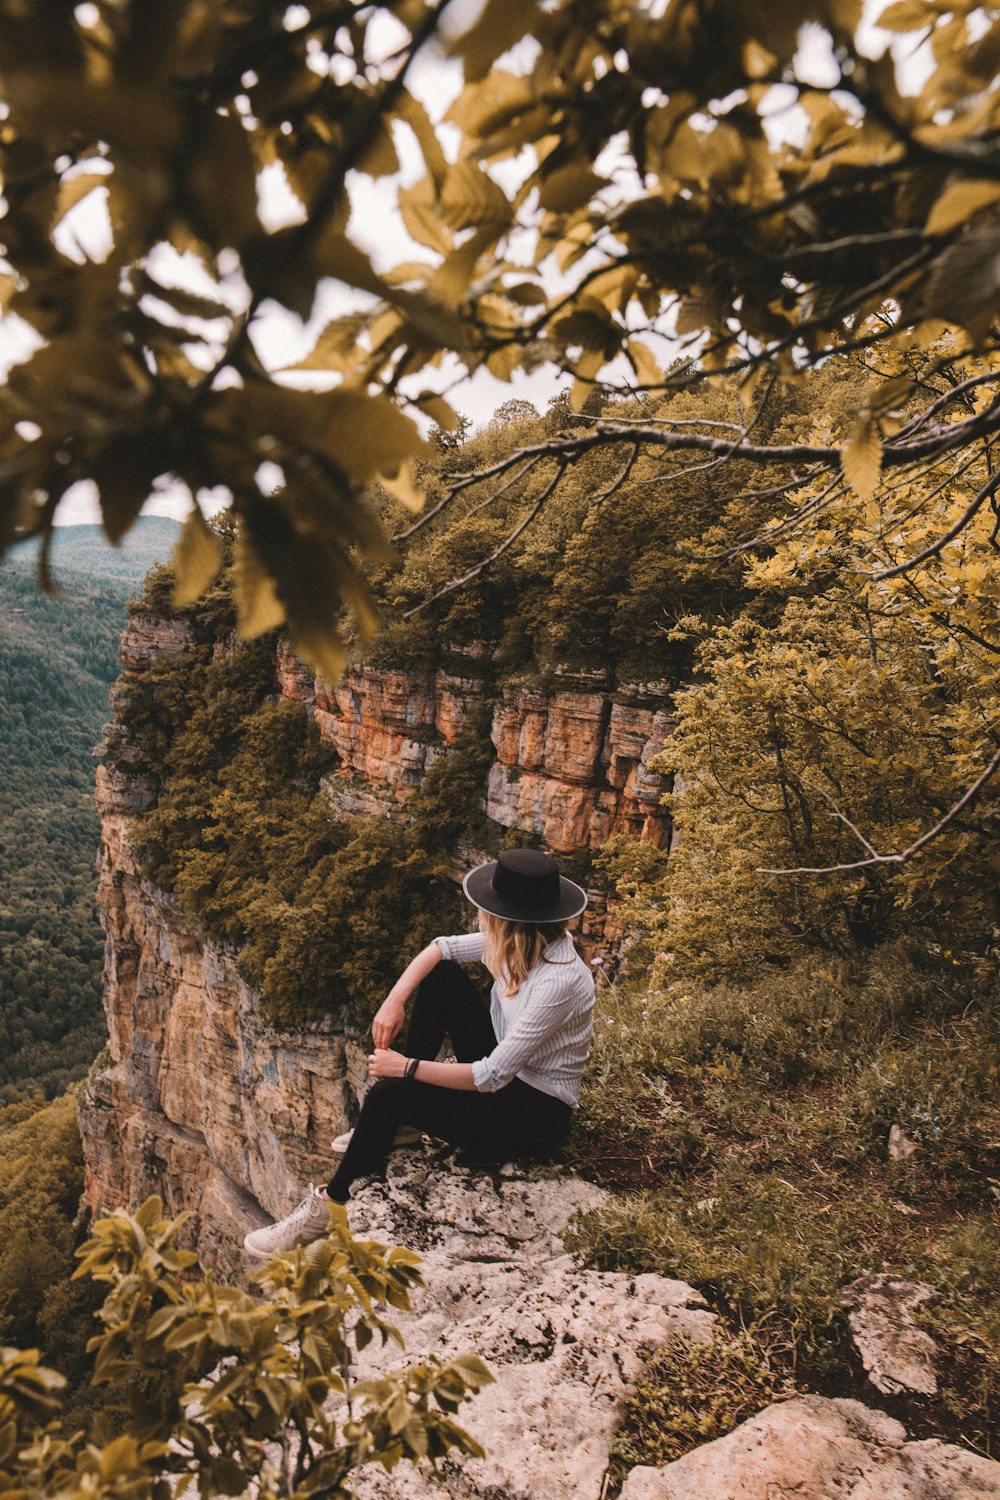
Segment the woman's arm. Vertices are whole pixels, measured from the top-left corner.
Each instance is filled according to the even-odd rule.
[[[431,942],[413,959],[396,981],[374,1017],[372,1025],[372,1034],[376,1049],[387,1049],[402,1027],[406,1000],[419,984],[428,976],[442,958],[442,952],[436,942]]]
[[[418,1081],[442,1087],[473,1092],[476,1087],[473,1077],[473,1064],[437,1062],[420,1059],[415,1074],[409,1075]],[[404,1077],[409,1059],[396,1051],[378,1048],[369,1058],[369,1075],[374,1078]]]
[[[487,1056],[473,1064],[475,1088],[484,1093],[500,1090],[544,1048],[552,1034],[562,1029],[574,1017],[584,1017],[593,1003],[593,983],[588,974],[566,973],[560,965],[553,965],[539,975],[535,987],[508,1033]]]

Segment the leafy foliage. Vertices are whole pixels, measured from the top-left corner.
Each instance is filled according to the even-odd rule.
[[[614,1441],[611,1454],[612,1483],[620,1483],[633,1465],[664,1466],[695,1447],[723,1436],[764,1407],[797,1394],[796,1386],[778,1360],[769,1359],[769,1352],[744,1331],[734,1335],[718,1332],[702,1344],[677,1334],[661,1349],[651,1351],[639,1381],[627,1398],[622,1426]]]
[[[444,1364],[430,1359],[377,1380],[359,1381],[352,1376],[352,1357],[373,1338],[402,1340],[378,1309],[384,1305],[405,1310],[419,1277],[413,1253],[351,1237],[343,1208],[331,1204],[329,1237],[270,1261],[253,1277],[262,1297],[191,1276],[196,1257],[175,1244],[182,1220],[164,1221],[159,1200],[151,1197],[132,1216],[120,1212],[98,1221],[81,1251],[77,1276],[88,1274],[108,1289],[98,1315],[102,1329],[92,1340],[97,1382],[133,1377],[126,1433],[94,1444],[62,1428],[56,1418],[62,1377],[39,1364],[38,1355],[5,1348],[0,1356],[0,1488],[50,1496],[83,1490],[95,1496],[160,1496],[168,1480],[189,1479],[203,1496],[244,1493],[251,1484],[262,1497],[320,1494],[350,1497],[350,1475],[364,1464],[439,1459],[451,1450],[481,1455],[480,1447],[453,1419],[462,1402],[493,1379],[481,1360],[470,1354]],[[341,1400],[333,1415],[324,1409],[333,1397]]]
[[[995,366],[959,374],[970,348],[993,358],[998,211],[994,164],[996,17],[920,3],[884,7],[885,34],[921,29],[929,67],[919,92],[906,91],[891,50],[874,59],[860,36],[861,0],[703,6],[684,0],[639,10],[618,0],[488,6],[467,33],[450,35],[441,3],[304,6],[290,14],[270,5],[98,3],[93,10],[32,0],[7,18],[0,54],[5,120],[0,152],[5,200],[3,307],[35,331],[37,346],[13,368],[3,396],[0,450],[7,472],[0,545],[49,529],[59,497],[81,477],[97,482],[107,534],[122,536],[157,477],[173,475],[196,495],[225,486],[240,517],[236,612],[248,637],[287,622],[300,653],[331,677],[343,662],[341,607],[347,602],[364,637],[375,624],[360,557],[378,557],[384,534],[361,495],[378,473],[401,502],[420,504],[415,464],[429,451],[417,417],[453,428],[455,412],[428,388],[445,359],[502,378],[548,363],[573,375],[572,407],[583,412],[595,387],[662,393],[727,379],[735,392],[728,427],[598,416],[586,434],[569,427],[511,462],[540,488],[517,522],[526,526],[586,452],[703,454],[707,463],[743,459],[772,469],[769,499],[819,483],[866,504],[892,472],[921,482],[931,465],[1000,429]],[[784,443],[751,432],[770,385],[847,349],[878,352],[882,392],[856,391],[848,429]],[[391,178],[400,166],[394,131],[409,134],[424,171],[397,191],[415,257],[380,272],[349,234],[348,174]],[[325,373],[327,390],[296,389],[262,364],[253,340],[268,302],[308,319],[325,278],[352,289],[353,308],[330,319],[297,370]],[[455,150],[414,93],[413,60],[441,35],[463,64],[464,87],[448,114]],[[196,508],[179,544],[177,602],[189,603],[210,583],[223,557]],[[300,221],[268,232],[259,216],[258,175],[280,175],[298,200]],[[76,208],[105,201],[109,244],[88,254],[71,236]],[[973,517],[989,505],[997,487],[987,478],[964,508]],[[904,424],[897,414],[912,389],[922,409]],[[517,186],[497,168],[518,158]],[[527,35],[538,46],[503,57]]]
[[[698,1287],[731,1331],[745,1330],[773,1372],[792,1374],[800,1388],[871,1399],[852,1366],[842,1304],[844,1285],[874,1271],[927,1280],[936,1290],[926,1316],[939,1344],[940,1398],[916,1401],[906,1411],[907,1428],[920,1436],[943,1436],[996,1455],[1000,1393],[995,1301],[1000,1082],[996,1065],[999,1013],[995,969],[968,956],[929,952],[912,940],[837,961],[818,953],[744,983],[678,983],[658,993],[640,975],[600,990],[593,1055],[566,1160],[576,1169],[616,1190],[602,1205],[572,1220],[565,1238],[572,1252],[596,1268],[677,1275]],[[748,1372],[719,1360],[719,1380],[709,1391],[709,1370],[678,1350],[665,1379],[652,1378],[630,1414],[621,1437],[631,1462],[659,1462],[656,1434],[688,1444],[698,1439],[699,1413],[729,1411]],[[893,1126],[917,1147],[906,1159],[894,1159],[889,1144]],[[682,1392],[693,1385],[703,1396],[689,1403]]]
[[[91,1385],[92,1361],[86,1352],[100,1298],[92,1282],[73,1280],[74,1255],[85,1234],[78,1210],[84,1183],[83,1161],[75,1098],[71,1092],[47,1104],[36,1099],[8,1106],[0,1111],[0,1345],[40,1349],[44,1360],[55,1363],[65,1380],[66,1426],[89,1428],[96,1411],[106,1406],[107,1390],[96,1392]]]
[[[871,576],[863,560],[880,551],[890,565],[899,551],[914,551],[942,519],[911,488],[861,509],[852,503],[822,519],[808,539],[785,532],[745,568],[743,604],[722,621],[691,615],[673,629],[696,646],[694,679],[676,695],[677,729],[654,767],[675,777],[670,803],[677,837],[668,867],[637,883],[624,845],[608,848],[603,862],[627,898],[625,913],[662,959],[653,969],[656,983],[674,974],[747,979],[764,965],[786,964],[803,948],[845,953],[911,933],[934,938],[946,946],[989,947],[997,920],[998,800],[984,773],[994,755],[1000,714],[993,644],[1000,621],[993,571],[978,578],[976,553],[988,548],[992,518],[971,521],[952,556],[937,558],[923,576]]]

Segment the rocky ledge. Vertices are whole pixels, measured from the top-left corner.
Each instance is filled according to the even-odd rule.
[[[679,1332],[698,1340],[710,1338],[716,1318],[693,1287],[666,1277],[595,1272],[575,1267],[558,1236],[573,1212],[598,1204],[606,1195],[600,1188],[571,1176],[533,1182],[507,1166],[495,1175],[459,1171],[426,1149],[394,1153],[386,1182],[363,1184],[347,1208],[353,1234],[419,1250],[425,1286],[414,1295],[411,1312],[391,1315],[406,1343],[405,1362],[477,1351],[487,1360],[496,1381],[463,1407],[457,1418],[485,1448],[487,1457],[443,1464],[443,1487],[406,1464],[387,1474],[373,1467],[351,1481],[362,1500],[480,1500],[598,1500],[627,1387],[639,1374],[643,1346],[660,1346]],[[359,1362],[360,1373],[371,1375],[404,1362],[398,1349],[372,1345]]]
[[[696,1341],[709,1339],[718,1320],[691,1285],[652,1274],[633,1276],[580,1269],[564,1252],[560,1232],[574,1212],[596,1206],[607,1196],[601,1188],[571,1176],[532,1181],[508,1165],[495,1174],[457,1171],[447,1154],[426,1148],[394,1154],[386,1180],[361,1183],[347,1208],[353,1234],[419,1250],[424,1281],[407,1314],[392,1314],[407,1349],[368,1347],[357,1367],[365,1377],[431,1355],[443,1359],[474,1351],[486,1359],[496,1380],[462,1408],[458,1418],[486,1450],[484,1458],[445,1461],[435,1484],[426,1469],[364,1470],[351,1482],[360,1500],[523,1500],[605,1500],[610,1452],[629,1387],[640,1373],[643,1350],[661,1347],[678,1332]],[[722,1437],[661,1468],[637,1466],[625,1478],[620,1500],[1000,1500],[1000,1464],[938,1440],[910,1441],[902,1423],[857,1401],[809,1395],[771,1406]]]
[[[901,1423],[854,1400],[804,1396],[766,1409],[725,1437],[706,1444],[664,1468],[633,1468],[621,1489],[621,1500],[996,1500],[1000,1495],[1000,1464],[939,1440],[909,1441]]]

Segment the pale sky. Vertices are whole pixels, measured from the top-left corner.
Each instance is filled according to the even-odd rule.
[[[400,178],[377,181],[352,173],[348,185],[352,206],[349,234],[370,254],[378,270],[405,260],[430,259],[429,253],[409,239],[394,205],[397,183],[408,185],[423,173],[423,163],[407,128],[395,127],[394,137],[401,160]],[[515,373],[510,382],[500,382],[484,370],[464,379],[455,359],[437,374],[437,387],[447,386],[450,403],[480,427],[503,402],[519,397],[543,409],[567,379],[553,369]],[[265,363],[273,369],[296,363],[311,349],[320,330],[331,317],[354,306],[362,295],[329,281],[321,284],[312,319],[307,324],[271,303],[254,322],[254,344]],[[62,222],[54,236],[61,249],[75,259],[102,259],[110,244],[110,226],[103,188],[90,193]],[[409,84],[438,122],[461,87],[461,67],[438,48],[424,52],[411,70]],[[269,169],[260,179],[261,219],[272,230],[303,215],[279,169]],[[797,67],[802,79],[821,86],[835,81],[835,66],[826,36],[817,26],[805,27]],[[100,520],[95,487],[86,481],[69,491],[59,506],[55,524],[76,524]],[[41,341],[20,319],[3,319],[3,348],[0,354],[0,378]],[[915,54],[912,36],[893,41],[907,93],[920,88],[929,69],[929,47]],[[792,90],[774,89],[770,116],[773,133],[792,140],[803,131],[803,116],[791,102]],[[183,518],[191,503],[185,488],[174,485],[155,490],[143,512]],[[175,253],[166,250],[156,262],[159,279],[212,292]],[[881,53],[889,39],[870,19],[883,8],[883,0],[869,0],[861,35],[862,47],[872,55]],[[516,160],[495,170],[509,191],[528,169],[528,162]],[[508,67],[529,62],[535,44],[528,40],[504,61]],[[461,31],[480,7],[481,0],[459,0]],[[611,161],[601,163],[627,194],[631,186]],[[398,40],[388,17],[382,44],[388,52]],[[214,502],[203,494],[207,510],[220,509],[226,502],[222,492]],[[445,151],[454,156],[452,132],[444,128]],[[420,389],[435,384],[430,371],[420,379]]]

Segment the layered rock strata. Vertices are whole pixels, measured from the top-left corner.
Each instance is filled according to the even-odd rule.
[[[151,793],[146,782],[98,769],[98,799],[103,828],[98,891],[107,936],[105,982],[108,1045],[81,1097],[80,1115],[86,1164],[85,1204],[94,1212],[124,1204],[134,1207],[152,1193],[160,1194],[169,1213],[193,1212],[188,1234],[206,1264],[227,1275],[242,1272],[240,1244],[248,1224],[264,1209],[280,1217],[310,1179],[325,1180],[329,1170],[331,1138],[345,1129],[365,1070],[363,1056],[335,1018],[291,1033],[272,1030],[262,1020],[257,996],[238,973],[235,954],[194,936],[172,898],[143,881],[129,838],[127,821],[145,809]]]
[[[613,684],[607,673],[562,673],[554,690],[543,693],[509,684],[488,689],[482,656],[470,656],[468,673],[445,672],[407,673],[358,665],[332,690],[313,677],[283,644],[278,655],[279,692],[308,706],[322,735],[334,745],[342,762],[329,790],[346,812],[382,811],[398,818],[429,765],[455,745],[472,714],[492,704],[489,733],[495,757],[483,790],[486,815],[502,828],[538,835],[551,850],[561,853],[600,848],[613,834],[625,831],[661,846],[669,841],[669,819],[661,803],[669,781],[648,768],[673,731],[667,684]]]

